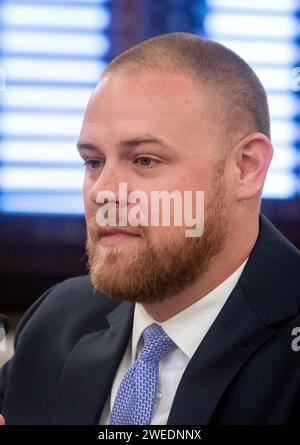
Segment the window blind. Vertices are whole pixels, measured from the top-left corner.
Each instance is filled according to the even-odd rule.
[[[0,110],[0,212],[14,213],[79,214],[83,212],[82,195],[83,167],[76,149],[76,143],[80,130],[85,107],[89,97],[104,67],[109,47],[108,31],[110,19],[109,7],[105,1],[79,0],[20,1],[9,0],[0,2],[0,36],[1,40],[0,61],[1,72],[5,74],[5,84],[2,80]]]
[[[296,0],[207,0],[208,12],[205,19],[205,29],[208,36],[235,51],[252,67],[262,82],[267,92],[271,117],[271,133],[274,150],[274,155],[264,188],[263,197],[279,199],[293,198],[300,195],[299,169],[300,165],[299,147],[299,100],[292,86],[296,83],[292,70],[300,59],[299,54],[299,15],[297,11],[298,5]]]

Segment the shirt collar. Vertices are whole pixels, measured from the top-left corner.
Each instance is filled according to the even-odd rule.
[[[185,309],[169,319],[163,322],[158,322],[150,316],[141,304],[135,304],[133,330],[131,345],[132,359],[132,363],[136,360],[139,341],[144,330],[153,323],[160,324],[167,334],[184,354],[190,359],[203,339],[210,327],[213,323],[238,281],[247,262],[248,257],[227,279],[206,295]]]

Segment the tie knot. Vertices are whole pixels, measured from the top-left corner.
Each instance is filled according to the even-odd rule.
[[[147,328],[143,332],[144,347],[140,358],[146,361],[150,361],[154,362],[159,361],[170,352],[176,348],[177,346],[166,333],[160,325],[153,323]]]

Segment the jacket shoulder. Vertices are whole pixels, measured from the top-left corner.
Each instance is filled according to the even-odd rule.
[[[114,309],[119,303],[119,302],[102,293],[95,291],[88,275],[70,278],[53,286],[44,292],[32,306],[26,311],[17,327],[15,338],[15,348],[20,335],[26,325],[26,330],[32,327],[37,327],[44,329],[50,323],[57,327],[57,332],[83,326],[87,326],[89,331],[98,328],[101,321],[105,319],[106,315]]]

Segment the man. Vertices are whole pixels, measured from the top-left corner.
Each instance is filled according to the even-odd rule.
[[[300,254],[260,213],[260,200],[266,173],[272,157],[267,100],[263,87],[250,67],[234,53],[218,44],[189,34],[175,33],[153,38],[130,49],[116,58],[106,69],[88,104],[77,148],[85,163],[84,198],[88,237],[89,276],[73,278],[51,288],[29,309],[18,327],[15,355],[1,371],[0,401],[1,410],[8,424],[282,424],[297,422],[300,405],[300,354],[292,347],[293,333],[300,324]],[[106,226],[99,224],[98,212],[106,205],[116,206],[118,216],[124,208],[133,209],[133,202],[121,195],[119,184],[126,184],[128,193],[141,190],[148,199],[153,191],[204,191],[204,230],[201,236],[186,236],[187,224]],[[107,200],[98,198],[102,191],[111,192]]]

